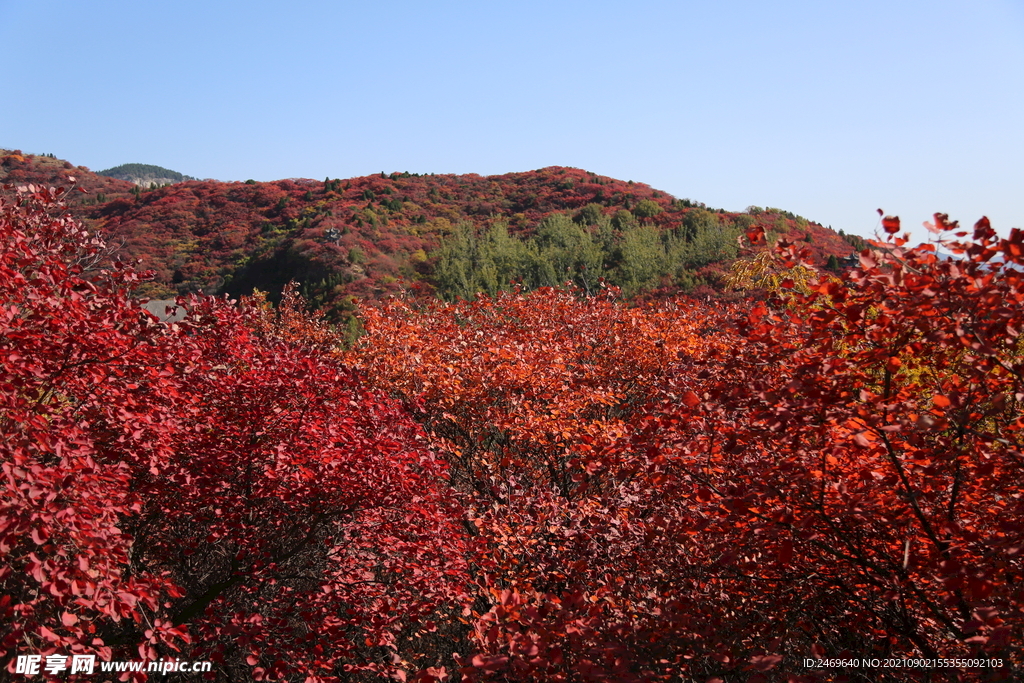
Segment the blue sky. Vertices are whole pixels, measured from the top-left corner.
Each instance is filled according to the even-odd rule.
[[[1007,1],[713,2],[404,2],[233,2],[35,2],[0,0],[0,43],[6,58],[0,77],[0,147],[55,155],[96,170],[128,162],[155,163],[190,175],[224,180],[347,177],[385,171],[498,174],[561,165],[643,182],[674,195],[737,211],[751,205],[780,207],[848,232],[869,235],[877,228],[879,206],[914,227],[940,210],[968,225],[986,213],[1000,232],[1024,225],[1024,3]]]

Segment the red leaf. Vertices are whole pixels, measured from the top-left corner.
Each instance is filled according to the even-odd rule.
[[[505,656],[493,656],[475,655],[472,660],[472,665],[488,673],[492,673],[497,671],[504,667],[509,662],[509,657]]]
[[[780,655],[764,655],[762,656],[753,656],[750,660],[751,665],[756,669],[760,671],[767,671],[773,668],[782,661],[783,657]]]
[[[786,539],[782,541],[779,547],[778,558],[781,565],[787,566],[792,562],[794,551],[792,541]]]

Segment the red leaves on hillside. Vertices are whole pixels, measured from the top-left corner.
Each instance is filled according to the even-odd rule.
[[[635,222],[653,226],[664,240],[674,233],[695,237],[695,224],[747,225],[755,220],[754,215],[717,212],[689,200],[677,200],[642,183],[621,181],[573,168],[553,167],[497,176],[391,173],[340,180],[293,179],[268,182],[189,181],[145,191],[124,182],[76,169],[79,186],[89,191],[74,202],[75,215],[118,248],[121,260],[139,260],[156,275],[138,291],[158,299],[196,292],[248,295],[255,288],[270,292],[274,301],[287,281],[298,280],[304,292],[336,317],[347,316],[349,296],[371,301],[416,288],[428,292],[442,281],[433,277],[436,259],[431,257],[461,223],[482,234],[497,222],[507,223],[510,236],[521,238],[534,232],[542,220],[563,212],[591,230],[598,216],[616,219],[619,232]],[[819,265],[832,257],[847,257],[853,247],[837,233],[780,210],[751,208],[773,235],[805,243]],[[68,182],[63,163],[47,157],[0,157],[0,182],[9,169],[18,180],[46,186]],[[689,264],[688,287],[697,287],[702,297],[714,292],[725,269],[717,262],[728,256],[711,249],[711,263]],[[610,262],[623,239],[620,233],[608,245]]]

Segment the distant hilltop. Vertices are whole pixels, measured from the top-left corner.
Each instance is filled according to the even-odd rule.
[[[178,172],[154,165],[134,163],[128,163],[97,172],[101,175],[127,181],[142,187],[147,187],[169,185],[189,180],[198,180],[193,177],[184,175]]]
[[[137,288],[137,295],[163,300],[199,291],[239,297],[258,289],[274,301],[293,280],[304,298],[336,320],[351,321],[356,299],[366,302],[409,293],[471,299],[516,287],[560,286],[567,281],[588,291],[604,286],[621,288],[622,297],[652,299],[684,293],[697,299],[739,297],[726,284],[734,262],[742,256],[739,240],[752,226],[762,226],[771,242],[782,238],[802,248],[814,264],[832,270],[841,270],[852,251],[864,249],[864,242],[782,209],[752,206],[737,212],[670,195],[641,182],[613,178],[582,169],[556,166],[491,176],[396,172],[339,179],[226,182],[191,179],[163,168],[132,163],[97,174],[55,156],[0,150],[0,184],[76,187],[66,200],[73,215],[118,248],[117,258],[128,263],[139,260],[152,277]],[[159,317],[167,306],[156,304]]]

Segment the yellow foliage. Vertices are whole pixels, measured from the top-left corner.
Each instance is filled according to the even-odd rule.
[[[791,290],[810,295],[814,284],[822,279],[822,274],[810,268],[799,264],[789,268],[781,268],[778,259],[768,250],[745,259],[739,259],[733,263],[730,273],[725,282],[729,288],[739,290],[749,290],[760,289],[779,294],[784,290]]]

